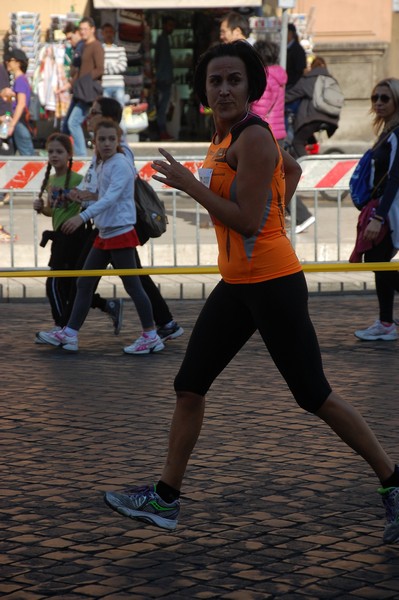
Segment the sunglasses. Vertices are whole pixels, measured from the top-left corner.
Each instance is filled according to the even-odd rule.
[[[371,102],[374,103],[375,103],[380,100],[383,104],[387,104],[388,102],[392,100],[393,99],[389,96],[385,94],[376,94],[371,96]]]

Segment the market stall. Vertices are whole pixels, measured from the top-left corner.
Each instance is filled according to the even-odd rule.
[[[118,43],[125,46],[128,58],[128,69],[125,76],[126,88],[132,100],[148,103],[149,128],[141,139],[156,139],[156,126],[152,127],[156,117],[154,59],[156,41],[162,30],[162,18],[167,15],[173,17],[175,24],[174,30],[170,37],[170,47],[173,60],[173,86],[168,115],[167,129],[174,139],[209,139],[208,123],[209,118],[202,113],[192,90],[192,81],[193,71],[198,57],[213,42],[219,40],[219,27],[220,17],[233,9],[240,10],[251,16],[262,6],[262,0],[191,0],[135,0],[133,9],[130,0],[94,0],[95,15],[97,23],[112,22],[117,32]]]

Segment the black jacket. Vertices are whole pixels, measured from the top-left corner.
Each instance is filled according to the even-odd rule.
[[[286,68],[288,78],[287,81],[287,89],[295,84],[302,76],[307,65],[306,55],[305,51],[301,45],[298,41],[294,41],[287,49]]]

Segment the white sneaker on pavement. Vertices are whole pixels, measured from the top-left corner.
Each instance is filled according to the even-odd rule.
[[[398,334],[396,325],[393,323],[389,326],[385,326],[380,320],[376,320],[375,323],[366,329],[362,330],[358,330],[353,333],[359,339],[367,341],[373,341],[377,340],[392,341],[398,339]]]
[[[34,342],[37,344],[42,344],[40,345],[47,344],[39,337],[40,335],[40,333],[46,333],[44,332],[36,332]],[[52,333],[58,331],[60,331],[62,328],[59,326],[55,326],[47,333]]]
[[[161,351],[165,348],[164,344],[158,335],[150,336],[143,332],[141,336],[132,344],[124,348],[124,352],[128,354],[132,354],[139,355],[148,354]]]
[[[50,345],[61,347],[65,350],[73,352],[78,352],[78,336],[72,336],[65,334],[65,327],[59,331],[39,332],[38,336],[41,341]]]

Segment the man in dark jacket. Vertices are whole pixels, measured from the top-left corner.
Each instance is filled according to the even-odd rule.
[[[296,83],[304,73],[307,65],[306,55],[305,51],[299,41],[296,28],[294,24],[290,23],[288,24],[287,43],[287,48],[286,69],[288,78],[287,83],[287,90]]]

